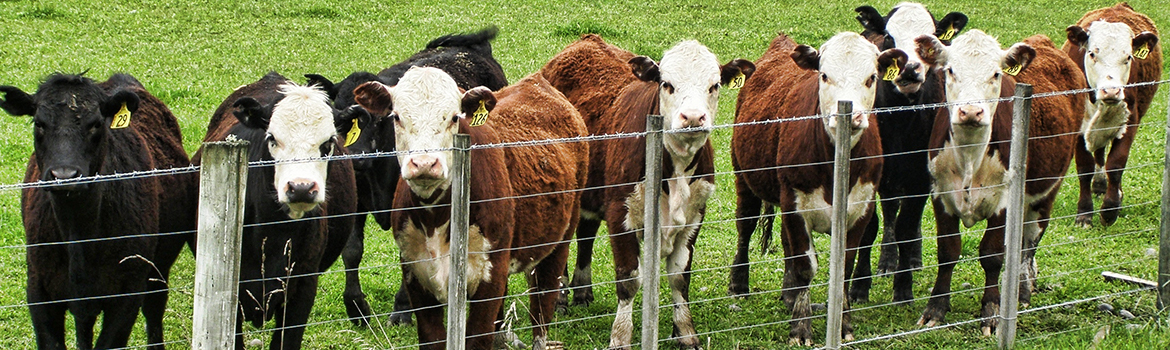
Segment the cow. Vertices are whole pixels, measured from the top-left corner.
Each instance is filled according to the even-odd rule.
[[[242,322],[247,321],[258,327],[271,318],[276,320],[269,349],[300,349],[306,324],[317,293],[319,274],[328,268],[340,255],[352,230],[354,219],[350,214],[356,210],[356,189],[352,166],[348,159],[326,160],[321,157],[347,155],[334,126],[335,110],[330,107],[325,93],[317,88],[297,85],[274,71],[255,82],[238,88],[217,108],[204,141],[244,140],[249,142],[249,162],[268,161],[251,167],[248,174],[241,256],[236,348],[243,349]],[[192,158],[195,165],[201,162],[201,150]],[[369,316],[349,314],[351,318]]]
[[[870,113],[881,72],[893,65],[900,69],[906,68],[906,54],[897,48],[881,52],[873,44],[857,33],[843,32],[832,37],[818,49],[798,44],[783,34],[774,39],[757,64],[759,71],[745,86],[737,102],[736,124],[775,121],[762,125],[740,125],[732,129],[732,163],[736,173],[737,229],[741,239],[751,236],[764,202],[781,208],[781,242],[786,256],[783,299],[786,305],[793,310],[789,344],[812,345],[811,310],[808,286],[817,269],[817,259],[810,231],[830,233],[832,213],[834,134],[839,127],[849,128],[851,161],[849,175],[848,232],[832,232],[846,235],[846,275],[852,270],[855,250],[874,211],[873,198],[882,173],[881,143],[874,114]],[[854,103],[849,125],[839,126],[833,116],[814,120],[801,117],[837,114],[837,101],[849,101]],[[842,335],[846,340],[854,339],[848,312],[843,320]]]
[[[65,311],[73,313],[79,348],[118,348],[126,346],[140,307],[146,321],[148,349],[163,349],[162,319],[168,296],[166,278],[183,245],[191,245],[195,226],[195,173],[185,173],[128,180],[70,183],[45,187],[28,187],[22,191],[21,206],[27,244],[27,295],[37,346],[41,349],[65,349]],[[32,96],[13,86],[0,86],[5,97],[0,105],[8,114],[33,116],[34,151],[26,167],[25,182],[78,180],[90,176],[184,167],[191,164],[182,146],[182,136],[177,120],[164,104],[148,92],[138,80],[127,74],[115,74],[101,84],[83,76],[57,73],[49,76]],[[101,313],[102,326],[95,343],[93,326]]]
[[[1157,81],[1161,79],[1162,57],[1157,28],[1150,18],[1136,11],[1124,1],[1111,7],[1090,11],[1075,24],[1066,28],[1068,40],[1061,49],[1075,61],[1083,72],[1089,87],[1093,88],[1081,127],[1082,137],[1078,139],[1075,157],[1080,186],[1076,224],[1083,227],[1091,227],[1094,214],[1093,193],[1104,193],[1100,215],[1102,224],[1108,226],[1116,222],[1124,195],[1119,185],[1142,117],[1148,111],[1159,84],[1129,87],[1123,85]]]
[[[372,115],[355,103],[353,93],[354,89],[365,82],[376,81],[388,86],[394,86],[406,70],[413,66],[439,67],[452,76],[460,88],[467,90],[482,85],[494,91],[507,85],[505,74],[493,56],[490,43],[498,34],[497,27],[489,27],[475,33],[445,35],[431,41],[425,48],[405,60],[375,74],[361,71],[355,72],[336,84],[320,74],[305,74],[309,85],[318,85],[327,91],[335,109],[343,111],[336,122],[339,135],[345,135],[346,146],[352,154],[392,152],[395,143],[393,124],[381,115]],[[353,159],[358,191],[358,213],[370,212],[383,230],[390,230],[390,210],[400,171],[395,155]],[[361,290],[358,269],[364,249],[364,229],[367,215],[355,216],[355,229],[343,253],[346,270],[348,300],[356,300],[355,304],[347,303],[346,307],[367,316],[372,314]],[[405,291],[400,287],[389,319],[392,324],[407,324],[411,322],[409,299]],[[366,318],[351,320],[357,325],[369,323]]]
[[[987,337],[996,329],[1000,297],[999,278],[1004,259],[1005,191],[1011,176],[1007,171],[1013,110],[1013,103],[996,101],[1013,95],[1012,88],[1017,82],[1031,84],[1037,94],[1080,89],[1087,86],[1075,63],[1055,47],[1045,35],[1035,35],[1002,51],[996,39],[978,29],[956,36],[949,48],[932,35],[916,38],[918,52],[937,69],[932,74],[940,74],[948,107],[939,109],[930,141],[929,166],[932,177],[932,200],[937,228],[939,270],[930,300],[918,323],[929,327],[944,322],[944,316],[949,311],[952,274],[961,250],[960,223],[968,228],[985,219],[988,227],[979,246],[980,261],[985,273],[985,286],[982,301],[982,333]],[[1075,119],[1083,115],[1084,97],[1081,93],[1037,98],[1032,101],[1025,180],[1023,243],[1023,271],[1019,296],[1022,305],[1028,304],[1036,274],[1035,249],[1047,227],[1054,201],[1073,155],[1077,128]]]
[[[439,257],[448,253],[450,206],[426,207],[451,203],[450,151],[436,151],[451,147],[454,133],[469,134],[473,145],[586,136],[587,130],[581,117],[564,97],[537,72],[494,94],[484,86],[462,92],[450,75],[434,67],[417,67],[407,71],[393,88],[377,82],[368,82],[355,89],[358,104],[375,115],[386,115],[394,124],[396,150],[410,153],[397,157],[403,170],[394,199],[391,223],[400,254],[408,291],[418,324],[419,343],[426,349],[444,349],[445,329],[439,304],[447,302],[449,261]],[[491,349],[509,273],[524,273],[532,290],[530,304],[535,350],[548,346],[547,325],[553,319],[561,278],[568,256],[568,245],[579,219],[580,193],[588,167],[588,144],[578,142],[503,148],[485,147],[471,151],[469,254],[466,289],[471,300],[467,347],[471,349]],[[468,120],[480,109],[490,113],[485,124],[472,127]]]
[[[894,274],[892,299],[896,302],[909,303],[913,298],[913,270],[921,268],[921,221],[930,190],[930,176],[927,167],[926,150],[937,107],[879,113],[877,119],[884,157],[882,180],[878,188],[883,223],[881,252],[877,268],[879,274]],[[879,80],[874,102],[874,109],[930,104],[942,102],[937,75],[927,74],[934,68],[924,64],[914,49],[914,39],[922,35],[932,35],[946,43],[965,27],[968,18],[960,12],[952,12],[937,21],[923,5],[915,3],[899,3],[883,18],[873,7],[863,6],[856,9],[857,19],[865,29],[861,34],[882,49],[899,48],[907,54],[906,69],[888,79]],[[871,278],[871,248],[879,232],[880,220],[871,220],[862,239],[849,296],[855,302],[868,300]]]

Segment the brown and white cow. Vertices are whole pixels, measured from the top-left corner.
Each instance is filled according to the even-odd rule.
[[[740,237],[751,236],[764,202],[782,209],[782,243],[785,254],[784,303],[793,310],[790,344],[812,345],[811,310],[808,286],[817,269],[817,259],[811,236],[812,231],[829,233],[831,228],[833,161],[835,145],[833,135],[837,127],[851,128],[851,153],[849,201],[849,230],[844,233],[847,237],[846,274],[851,272],[857,245],[874,211],[873,200],[882,169],[881,146],[874,114],[870,114],[881,70],[896,62],[906,64],[906,54],[897,48],[880,53],[876,47],[859,34],[847,32],[833,36],[818,49],[796,43],[784,34],[776,38],[757,64],[759,71],[740,94],[735,123],[791,119],[762,125],[737,126],[733,129],[732,162],[736,171],[737,227]],[[839,126],[833,117],[819,119],[799,119],[810,115],[829,115],[837,113],[837,101],[852,101],[854,110],[850,125]],[[852,340],[852,328],[847,313],[842,331],[844,339]]]
[[[1092,193],[1104,193],[1101,211],[1101,223],[1107,226],[1113,224],[1118,217],[1123,196],[1120,186],[1122,175],[1142,117],[1147,111],[1158,88],[1158,84],[1125,88],[1124,85],[1161,80],[1162,55],[1156,26],[1150,18],[1133,10],[1128,4],[1123,2],[1111,7],[1090,11],[1074,25],[1067,28],[1068,40],[1061,49],[1074,60],[1083,72],[1089,86],[1094,89],[1089,98],[1081,128],[1082,136],[1077,143],[1076,160],[1080,183],[1077,224],[1084,227],[1090,227],[1094,213]]]
[[[628,51],[606,44],[597,35],[587,35],[558,54],[542,71],[577,107],[585,118],[591,134],[633,133],[646,131],[645,116],[658,113],[665,117],[665,129],[701,128],[695,131],[667,133],[664,139],[663,186],[661,213],[663,217],[662,249],[657,254],[666,261],[674,306],[674,334],[683,348],[699,348],[687,302],[693,246],[702,222],[708,197],[714,193],[713,149],[708,140],[709,130],[700,129],[712,125],[717,107],[719,87],[741,74],[749,77],[755,68],[751,62],[739,58],[720,66],[715,55],[697,41],[684,41],[664,52],[661,64],[643,56],[634,57]],[[643,198],[641,181],[645,172],[645,138],[624,138],[593,143],[591,151],[588,188],[607,187],[584,192],[582,200],[582,227],[579,231],[578,263],[572,286],[577,288],[573,300],[584,303],[592,300],[589,255],[592,245],[584,242],[593,238],[602,218],[606,221],[613,251],[618,298],[617,313],[611,332],[609,348],[629,348],[633,334],[633,298],[639,287],[639,267]]]
[[[968,228],[986,219],[988,230],[984,233],[979,249],[985,280],[981,316],[988,317],[998,314],[1000,296],[998,282],[1003,263],[1005,211],[1004,193],[1012,174],[1007,173],[1013,104],[995,100],[1011,96],[1016,82],[1031,84],[1036,94],[1085,88],[1085,83],[1074,62],[1056,48],[1048,38],[1042,35],[1030,37],[1006,50],[1001,49],[996,39],[977,29],[955,38],[949,48],[933,37],[925,36],[918,38],[918,51],[935,64],[944,81],[946,102],[956,104],[938,111],[930,146],[930,169],[933,179],[932,199],[937,227],[939,271],[930,300],[918,324],[930,326],[943,322],[945,314],[950,310],[950,287],[952,274],[961,249],[960,223]],[[1032,102],[1026,170],[1024,229],[1024,275],[1021,280],[1021,303],[1028,303],[1036,272],[1033,260],[1036,247],[1048,224],[1054,200],[1072,157],[1078,118],[1083,115],[1084,95],[1073,94],[1036,98]],[[982,321],[982,333],[989,336],[997,325],[994,317]]]
[[[406,284],[418,324],[419,341],[428,349],[442,349],[445,336],[442,309],[436,306],[447,300],[448,246],[450,207],[423,208],[419,206],[450,203],[450,168],[452,139],[456,132],[469,134],[473,145],[586,136],[587,130],[579,112],[537,72],[494,94],[482,86],[462,93],[452,78],[440,69],[415,67],[405,73],[394,88],[373,81],[355,89],[356,101],[373,114],[389,115],[395,124],[396,150],[409,153],[399,156],[403,176],[395,196],[392,224],[405,272],[409,276]],[[468,323],[468,349],[490,349],[509,274],[523,273],[529,282],[535,350],[547,346],[547,324],[553,319],[562,274],[568,257],[568,247],[580,213],[580,188],[584,187],[588,165],[588,144],[580,142],[471,150],[471,211],[469,236],[468,293],[472,301]],[[467,120],[480,106],[491,112],[486,125],[470,126]]]

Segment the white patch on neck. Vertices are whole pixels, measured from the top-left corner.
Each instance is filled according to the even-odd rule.
[[[1107,147],[1115,139],[1121,139],[1125,135],[1126,127],[1130,114],[1127,103],[1123,101],[1114,105],[1105,104],[1099,100],[1095,103],[1090,102],[1086,98],[1086,115],[1081,128],[1081,132],[1086,143],[1086,148],[1091,152]]]
[[[1001,200],[1007,188],[1007,183],[1012,175],[1004,167],[1000,160],[1001,155],[995,151],[979,154],[978,165],[972,165],[972,160],[965,160],[956,147],[949,140],[944,147],[929,164],[929,169],[934,179],[933,196],[942,200],[946,213],[960,217],[965,227],[970,228],[976,223],[996,214],[1006,208],[1006,201]]]
[[[805,221],[806,229],[811,232],[831,233],[833,212],[832,207],[825,199],[825,187],[819,187],[810,192],[794,190],[796,196],[795,201],[796,209]],[[850,189],[848,196],[848,216],[847,225],[852,228],[867,211],[869,206],[869,201],[873,199],[875,186],[872,182],[861,182],[860,178]],[[815,265],[815,256],[813,258]]]
[[[666,184],[670,190],[670,194],[659,193],[661,225],[663,230],[660,258],[665,258],[671,255],[679,241],[685,242],[690,240],[697,233],[707,201],[716,189],[714,184],[702,179],[689,182],[694,174],[694,169],[678,171],[686,168],[677,166],[671,180],[667,180]],[[627,215],[624,223],[627,229],[638,230],[639,239],[643,239],[644,235],[640,229],[644,228],[644,184],[638,183],[626,199]]]
[[[442,303],[447,303],[448,279],[450,272],[449,221],[436,228],[419,227],[411,220],[400,230],[395,230],[395,239],[400,249],[401,264],[415,276],[426,290],[430,292]],[[491,250],[491,243],[483,236],[478,225],[470,225],[468,233],[467,295],[474,294],[480,282],[490,282],[492,265],[487,252]]]

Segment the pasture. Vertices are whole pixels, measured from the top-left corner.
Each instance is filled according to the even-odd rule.
[[[437,36],[495,25],[501,29],[492,50],[512,83],[535,71],[581,33],[600,33],[612,44],[656,59],[678,40],[698,39],[724,62],[735,57],[756,60],[779,31],[815,48],[838,31],[860,31],[853,8],[869,4],[884,13],[898,1],[828,1],[812,3],[729,1],[459,1],[201,1],[4,1],[0,2],[0,83],[32,91],[51,72],[80,73],[101,81],[116,71],[133,74],[174,112],[183,129],[185,149],[193,154],[214,110],[232,90],[274,70],[302,83],[301,74],[317,73],[338,81],[355,70],[378,71],[406,58]],[[1160,190],[1168,87],[1162,86],[1140,129],[1123,183],[1126,206],[1114,227],[1075,228],[1077,183],[1071,178],[1065,181],[1052,213],[1054,217],[1037,254],[1040,290],[1030,307],[1044,309],[1020,315],[1019,348],[1083,348],[1148,349],[1170,347],[1169,315],[1156,309],[1154,292],[1134,291],[1131,285],[1103,281],[1099,273],[1106,270],[1156,280],[1158,235]],[[717,189],[696,246],[691,298],[696,329],[710,349],[773,349],[786,347],[789,312],[780,301],[781,269],[777,226],[776,253],[763,255],[753,240],[751,283],[754,295],[741,299],[727,297],[728,269],[735,246],[735,194],[729,154],[731,128],[720,128],[711,135],[716,148]],[[382,321],[368,329],[353,327],[345,318],[341,295],[344,282],[340,264],[323,276],[305,339],[305,349],[383,349],[412,346],[416,340],[414,327],[385,324],[399,280],[398,252],[390,233],[368,224],[362,276],[371,305]],[[1065,41],[1065,29],[1089,10],[1114,5],[1112,1],[1070,1],[994,2],[958,0],[922,2],[938,17],[950,11],[964,12],[970,19],[966,30],[979,29],[997,37],[1004,48],[1032,34],[1047,34],[1058,46]],[[18,190],[0,190],[0,318],[0,349],[35,348],[25,297],[25,251]],[[928,208],[924,222],[923,270],[915,274],[913,306],[890,306],[890,278],[876,278],[869,303],[853,304],[857,339],[866,339],[915,330],[935,276],[934,221]],[[605,348],[616,302],[608,241],[599,236],[595,258],[596,303],[560,314],[550,329],[550,339],[564,342],[566,349]],[[957,267],[949,323],[977,318],[983,274],[976,259],[982,225],[964,231],[962,257]],[[173,291],[166,315],[166,338],[173,350],[190,347],[194,258],[185,250],[167,282]],[[977,322],[861,344],[860,348],[934,348],[963,349],[995,347],[995,338],[981,337]],[[32,145],[32,128],[28,117],[0,116],[0,185],[20,183]],[[529,339],[524,278],[513,275],[505,308],[513,304],[519,316],[512,326],[526,343]],[[824,303],[828,244],[827,235],[815,235],[822,267],[811,288],[813,303]],[[1129,1],[1165,30],[1170,24],[1170,10],[1162,1]],[[723,89],[716,125],[732,123],[737,90]],[[1097,311],[1103,301],[1138,316],[1130,320]],[[245,339],[268,339],[266,331],[245,326]],[[661,337],[669,336],[670,312],[660,314]],[[141,317],[130,344],[144,345]],[[813,320],[817,339],[824,338],[824,319]],[[1064,305],[1059,304],[1098,297],[1102,299]],[[661,301],[670,300],[664,283]]]

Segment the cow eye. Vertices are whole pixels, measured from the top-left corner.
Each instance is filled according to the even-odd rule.
[[[450,122],[453,123],[458,123],[459,117],[460,119],[460,114],[454,114],[451,118]]]
[[[272,134],[266,134],[265,141],[268,144],[269,148],[275,148],[279,145]]]
[[[1094,59],[1095,61],[1096,57],[1096,56],[1094,52],[1090,52],[1089,55],[1090,59]]]
[[[713,84],[709,89],[709,93],[711,93],[713,94],[718,92],[719,90],[719,84]]]
[[[1002,73],[996,72],[997,73],[993,74],[993,78],[992,79],[993,81],[998,80],[1002,77]]]
[[[400,117],[397,112],[391,112],[387,117],[396,123],[400,123],[401,122]]]
[[[334,152],[335,147],[335,143],[336,143],[334,138],[330,138],[330,139],[321,144],[320,147],[321,157],[326,157],[331,156]]]
[[[673,85],[667,82],[663,82],[662,84],[662,88],[668,92],[666,93],[672,94],[674,93],[674,89]]]
[[[821,80],[826,83],[828,83],[829,79],[826,73],[821,73]]]

